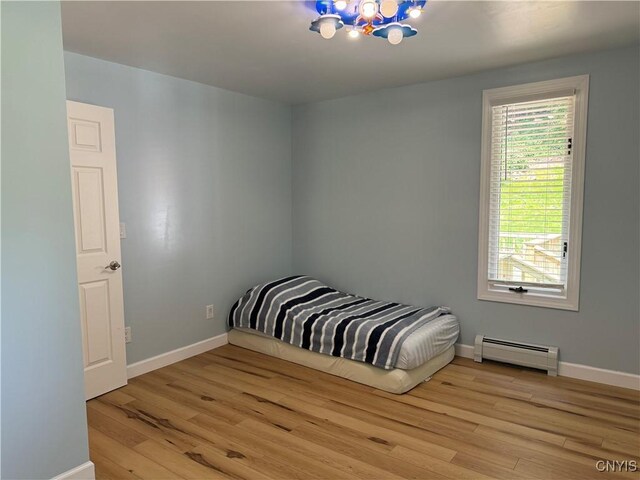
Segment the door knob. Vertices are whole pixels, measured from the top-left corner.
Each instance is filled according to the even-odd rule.
[[[122,266],[116,261],[109,262],[111,263],[104,268],[106,269],[110,269],[114,271],[120,268]]]

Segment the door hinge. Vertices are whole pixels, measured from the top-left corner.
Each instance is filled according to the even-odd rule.
[[[563,245],[563,258],[566,258],[568,249],[568,242],[564,242]]]

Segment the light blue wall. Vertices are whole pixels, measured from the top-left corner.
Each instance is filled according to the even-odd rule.
[[[130,363],[224,332],[225,315],[239,292],[260,281],[293,272],[309,273],[339,287],[370,296],[420,304],[447,303],[459,314],[463,327],[462,343],[471,344],[475,333],[560,345],[562,360],[638,373],[639,308],[638,167],[638,47],[565,58],[296,107],[292,120],[286,106],[166,76],[69,53],[65,54],[68,98],[115,108],[121,219],[127,223],[128,238],[123,240],[126,322],[133,327],[134,340],[127,348]],[[581,306],[579,313],[477,301],[476,288],[481,95],[483,89],[586,73],[591,74],[591,86],[585,196]],[[215,303],[217,320],[204,320],[204,305]],[[293,127],[293,178],[291,172],[291,123]]]
[[[448,304],[461,318],[463,344],[472,344],[476,333],[560,346],[561,360],[638,374],[640,366],[639,260],[639,49],[635,47],[537,63],[296,107],[293,116],[293,139],[294,271],[310,274],[340,288],[373,297],[423,305]],[[572,312],[478,301],[476,295],[477,251],[482,89],[583,74],[591,74],[585,188],[580,312]]]
[[[65,52],[68,99],[114,108],[115,113],[120,215],[127,228],[127,238],[121,240],[126,324],[132,327],[133,341],[127,347],[128,363],[134,362],[223,333],[229,307],[244,291],[259,282],[291,273],[291,137],[290,108],[284,105],[188,81]],[[215,320],[205,320],[206,304],[215,304]]]
[[[1,2],[2,30],[2,182],[1,187],[2,313],[2,419],[2,478],[47,479],[88,461],[87,434],[84,401],[81,343],[70,176],[67,139],[65,96],[60,10],[58,2],[29,3],[21,2]]]

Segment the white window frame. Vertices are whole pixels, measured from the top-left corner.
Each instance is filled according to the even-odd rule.
[[[493,89],[483,91],[482,142],[482,154],[479,214],[479,244],[477,298],[483,300],[578,311],[579,309],[579,296],[584,183],[584,175],[587,123],[589,75],[572,77]],[[490,211],[492,107],[499,104],[524,102],[566,94],[567,91],[573,91],[575,95],[575,107],[571,181],[570,218],[569,222],[567,280],[565,288],[557,290],[529,288],[526,293],[517,293],[508,290],[509,285],[500,285],[488,279],[489,245],[489,219]]]

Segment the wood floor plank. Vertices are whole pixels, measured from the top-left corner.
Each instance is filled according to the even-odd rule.
[[[301,474],[288,474],[290,470],[303,473],[302,478],[330,479],[336,476],[340,471],[326,464],[307,455],[293,455],[279,443],[265,442],[263,437],[253,432],[231,426],[209,416],[203,414],[188,420],[202,427],[214,430],[230,440],[264,456],[272,458],[283,465],[280,477],[291,478],[298,478]]]
[[[458,372],[462,374],[470,375],[476,378],[491,378],[497,380],[508,382],[511,382],[515,380],[515,375],[519,373],[519,370],[514,369],[510,369],[507,371],[496,372],[494,369],[490,368],[477,369],[475,365],[464,365],[459,362],[454,362],[449,365],[450,366],[449,370],[452,372]]]
[[[542,372],[533,370],[524,370],[517,378],[517,383],[529,383],[535,385],[539,385],[548,388],[558,387],[564,390],[585,393],[596,396],[610,398],[616,401],[627,401],[637,405],[637,403],[640,399],[640,391],[636,390],[593,382],[566,377],[558,377],[548,376]]]
[[[293,430],[291,434],[302,439],[307,439],[313,443],[362,462],[379,470],[375,478],[386,478],[391,477],[412,479],[437,478],[447,478],[434,471],[435,476],[429,473],[430,471],[413,462],[408,462],[400,458],[395,457],[390,453],[397,448],[403,448],[397,446],[388,452],[382,453],[376,450],[372,442],[355,441],[349,438],[345,439],[333,434],[329,433],[320,426],[305,424]],[[449,463],[430,457],[426,462],[430,464],[442,464],[449,465]],[[410,449],[412,457],[429,458],[424,455]]]
[[[109,392],[100,397],[111,402],[115,404],[124,405],[129,402],[135,400],[135,398],[127,394],[124,388],[122,388],[117,390]]]
[[[525,424],[530,423],[527,419],[514,416],[510,416],[494,414],[479,409],[478,406],[472,403],[465,409],[449,406],[446,401],[440,403],[410,395],[405,395],[398,398],[399,402],[405,403],[422,409],[441,414],[469,422],[473,424],[493,427],[499,430],[518,432],[524,435],[554,444],[561,445],[565,442],[566,438],[561,435],[551,431],[539,430],[531,426]],[[389,398],[392,394],[379,391],[375,394]],[[478,413],[478,411],[483,411],[483,413]]]
[[[624,415],[616,411],[604,411],[591,408],[586,408],[566,402],[554,400],[533,395],[529,401],[532,405],[549,407],[559,411],[563,411],[576,414],[583,417],[603,420],[606,423],[626,428],[632,431],[640,432],[640,421],[632,416]]]
[[[90,460],[94,463],[96,480],[140,480],[140,477],[136,475],[129,470],[116,463],[108,457],[98,453],[97,449],[93,448],[90,455]]]
[[[136,430],[119,422],[113,421],[113,419],[96,409],[95,403],[87,405],[87,419],[90,426],[109,437],[117,441],[128,448],[132,448],[148,439],[149,438]]]
[[[270,391],[269,398],[262,397],[256,393],[242,392],[232,396],[215,398],[207,395],[207,389],[211,383],[196,382],[190,378],[185,381],[176,380],[162,388],[178,388],[181,394],[191,395],[190,401],[198,403],[196,408],[202,408],[207,414],[219,413],[225,409],[225,417],[233,421],[233,418],[240,418],[253,417],[261,420],[265,419],[270,423],[274,423],[290,429],[301,423],[304,419],[301,415],[275,401],[281,396]],[[264,389],[260,389],[259,393],[264,393]]]
[[[401,446],[396,446],[389,455],[401,461],[418,466],[429,472],[428,478],[432,478],[433,475],[436,475],[455,480],[487,480],[491,478],[478,471],[474,471],[458,465],[448,462],[444,462],[434,458],[430,458],[424,455],[419,455],[414,451]],[[417,477],[421,479],[426,477]]]
[[[526,367],[502,363],[484,359],[481,363],[483,372],[492,372],[514,378],[523,374],[524,371],[533,371],[543,375],[547,375],[537,370],[532,370]],[[458,356],[453,359],[452,364],[456,365],[465,366],[475,369],[478,365],[478,362],[471,358],[459,357]]]
[[[236,372],[232,369],[224,366],[214,365],[210,367],[206,367],[198,371],[197,375],[220,385],[227,385],[235,390],[249,393],[263,397],[273,401],[276,401],[287,394],[288,389],[277,388],[277,383],[272,379],[266,379],[253,375],[247,374],[244,372]]]
[[[343,479],[345,474],[352,477],[365,479],[376,478],[384,478],[397,479],[403,477],[386,472],[359,460],[317,444],[310,439],[302,439],[280,429],[257,422],[251,419],[247,419],[240,423],[239,427],[247,429],[248,431],[257,432],[266,440],[281,444],[285,448],[290,449],[292,456],[296,454],[307,455],[317,459],[322,460],[329,466],[336,468],[338,477]]]
[[[449,369],[446,372],[447,377],[451,378],[455,378],[462,381],[473,381],[477,378],[474,375],[466,374],[456,371]],[[442,370],[435,373],[432,377],[433,379],[440,380],[442,376],[445,372]]]
[[[233,459],[242,459],[244,463],[250,464],[250,468],[256,468],[261,472],[276,476],[287,473],[289,478],[299,478],[304,475],[298,470],[291,467],[286,459],[279,461],[275,460],[269,455],[263,455],[259,449],[253,448],[246,443],[240,443],[233,440],[233,435],[221,434],[220,422],[213,428],[202,427],[199,420],[192,419],[186,420],[174,415],[171,411],[165,410],[160,407],[135,400],[130,406],[153,420],[163,428],[170,428],[179,435],[191,440],[192,446],[184,450],[183,454],[190,461],[194,461],[202,466],[211,469],[213,473],[218,472],[227,475],[236,476],[247,470],[243,468],[238,469],[222,457]],[[210,459],[207,463],[199,462],[203,446],[207,447],[208,455]],[[178,463],[183,464],[186,458],[178,458]],[[259,442],[259,438],[254,438],[254,443]],[[147,448],[154,445],[146,442]],[[133,450],[140,451],[137,445]],[[164,465],[168,468],[174,470],[168,465]],[[159,433],[158,438],[163,438]],[[151,451],[159,450],[156,448]]]
[[[465,412],[469,411],[490,418],[492,425],[484,421],[483,425],[501,428],[506,431],[533,429],[539,432],[535,434],[538,439],[561,445],[564,438],[570,438],[600,446],[603,439],[604,430],[599,429],[590,425],[584,425],[573,416],[564,412],[560,412],[556,415],[550,414],[543,409],[519,400],[510,401],[499,401],[493,406],[489,408],[485,405],[475,402],[470,402],[461,408]],[[442,404],[448,405],[453,404],[444,396],[435,394],[426,396],[427,400],[432,399]],[[629,432],[621,430],[617,431],[613,427],[606,432],[619,438],[627,439]],[[589,423],[590,419],[586,419],[583,423]]]
[[[511,469],[499,466],[494,463],[490,462],[483,458],[461,452],[458,452],[451,461],[452,464],[458,465],[474,472],[480,473],[492,478],[506,480],[530,480],[531,477]]]
[[[297,414],[290,412],[287,408],[274,401],[279,399],[282,395],[262,388],[252,391],[256,393],[241,392],[230,395],[219,395],[217,390],[223,388],[223,384],[214,382],[210,380],[200,381],[195,375],[182,380],[178,380],[179,376],[173,376],[171,382],[165,388],[179,389],[184,394],[191,395],[191,401],[197,402],[199,408],[204,406],[202,402],[208,405],[206,411],[210,411],[210,407],[220,409],[226,408],[230,414],[235,411],[236,416],[261,416],[288,428],[292,428],[304,420]],[[261,396],[266,394],[267,398]]]
[[[555,465],[574,472],[577,476],[579,473],[590,474],[595,466],[596,460],[589,455],[573,450],[568,449],[563,446],[554,446],[532,439],[524,438],[482,426],[475,432],[488,439],[504,441],[523,450],[519,455],[521,459],[529,460],[547,465]]]
[[[635,457],[640,457],[640,439],[637,441],[629,444],[615,441],[611,440],[604,440],[602,444],[603,448],[620,452]]]
[[[444,388],[452,390],[458,391],[474,392],[488,394],[495,397],[525,400],[529,400],[533,397],[533,393],[519,391],[512,389],[499,387],[494,385],[490,386],[478,382],[462,380],[456,377],[443,374],[436,379],[432,379],[429,383],[432,385],[440,385]],[[424,391],[422,388],[420,391]]]
[[[399,432],[407,436],[416,438],[429,443],[437,444],[452,451],[460,451],[484,458],[497,465],[512,469],[517,462],[518,457],[511,454],[511,449],[506,450],[500,442],[489,445],[485,439],[473,433],[450,430],[444,430],[438,426],[432,427],[402,422],[386,417],[384,413],[373,415],[369,412],[350,405],[341,404],[335,400],[327,404],[327,408],[370,423],[376,426]]]
[[[321,382],[327,381],[334,382],[340,382],[344,381],[343,385],[349,385],[353,387],[354,383],[344,379],[300,365],[277,358],[271,357],[268,363],[264,361],[265,356],[260,353],[237,347],[227,350],[217,349],[207,353],[215,358],[221,357],[247,363],[254,366],[258,366],[269,371],[276,373],[278,377],[285,377],[294,380]],[[370,391],[374,388],[359,384],[356,384],[358,389],[365,391]]]
[[[207,413],[224,419],[231,424],[237,424],[244,418],[243,414],[235,409],[230,408],[217,402],[214,397],[199,392],[192,387],[173,384],[168,384],[164,385],[153,385],[154,392],[174,404],[182,405],[198,413]],[[154,403],[150,398],[146,400]]]
[[[139,478],[146,480],[180,479],[185,478],[180,475],[167,469],[156,462],[151,460],[94,429],[89,426],[89,440],[90,450],[100,456],[108,458],[113,462],[117,464]]]
[[[194,371],[177,364],[166,368],[158,372],[158,376],[163,379],[165,385],[175,384],[175,382],[185,382],[204,390],[203,394],[216,399],[224,399],[233,398],[244,391],[241,389],[232,388],[230,385],[221,383],[219,377],[208,378],[207,376],[203,375],[201,371]]]
[[[632,478],[637,478],[637,474],[630,476],[628,474],[601,472],[596,469],[595,462],[589,467],[583,467],[576,469],[574,463],[563,463],[555,461],[549,461],[546,459],[538,459],[532,460],[524,459],[520,459],[517,464],[515,470],[519,472],[527,474],[542,480],[557,479],[575,480],[580,479],[595,479],[593,480]]]
[[[482,405],[486,408],[492,408],[502,399],[498,396],[459,388],[451,388],[447,385],[443,385],[438,382],[434,382],[429,389],[414,389],[414,391],[406,393],[416,397],[434,401],[465,409],[469,402],[473,402],[478,405]]]
[[[136,445],[133,449],[137,452],[173,472],[189,480],[228,479],[234,477],[226,474],[218,468],[212,465],[206,465],[200,462],[193,456],[186,453],[179,453],[153,440],[149,440],[140,444]]]
[[[520,385],[533,391],[539,396],[547,398],[563,400],[569,401],[579,405],[601,409],[606,411],[617,410],[636,417],[640,412],[640,405],[637,400],[632,399],[625,397],[618,397],[605,390],[600,390],[592,393],[583,391],[575,388],[575,383],[544,383],[521,378],[517,378],[512,382],[512,386]],[[555,377],[549,377],[550,382]]]
[[[174,401],[158,393],[154,388],[150,388],[149,384],[145,383],[145,379],[137,379],[139,380],[135,383],[130,384],[123,388],[133,400],[133,401],[138,400],[150,402],[164,408],[170,409],[176,415],[182,418],[187,419],[196,415],[200,412],[183,404]]]
[[[598,389],[596,393],[587,393],[576,387],[577,380],[563,377],[549,377],[543,375],[541,379],[536,380],[516,378],[512,381],[503,381],[499,379],[490,377],[477,377],[473,381],[478,383],[506,388],[534,394],[538,397],[574,404],[587,408],[598,409],[606,412],[614,410],[619,414],[626,415],[636,419],[640,413],[640,399],[632,394],[619,397],[605,389]],[[589,384],[594,382],[583,382]]]
[[[576,474],[563,471],[553,467],[554,466],[542,464],[524,459],[520,459],[516,466],[515,471],[523,474],[530,478],[534,478],[542,480],[577,480],[577,478],[584,479],[594,478],[597,472],[593,472],[593,476],[585,477],[579,476]]]
[[[539,372],[490,362],[477,363],[460,357],[406,395],[394,395],[311,369],[234,346],[228,345],[132,379],[129,385],[88,402],[87,413],[90,430],[90,452],[98,480],[203,479],[287,480],[430,479],[580,480],[587,478],[627,480],[638,476],[631,472],[601,473],[594,468],[596,460],[640,460],[640,397],[637,392],[559,377],[553,378]]]
[[[406,434],[390,428],[381,427],[373,424],[336,411],[336,409],[307,404],[303,401],[286,397],[280,401],[285,405],[308,413],[321,421],[326,421],[361,433],[361,435],[376,443],[389,445],[393,446],[398,445],[403,445],[418,452],[432,456],[449,462],[455,455],[457,451],[442,446],[432,442],[427,442],[413,435]]]
[[[443,430],[448,429],[464,432],[472,432],[478,424],[467,418],[452,416],[445,412],[427,409],[420,404],[416,405],[402,395],[387,394],[386,392],[378,394],[375,391],[368,395],[362,395],[344,391],[339,387],[331,385],[317,385],[313,390],[316,395],[320,395],[329,400],[339,399],[340,403],[351,405],[368,411],[373,414],[384,412],[388,417],[401,422],[413,424],[417,422],[428,423]]]
[[[636,455],[628,453],[621,453],[613,450],[609,450],[603,447],[595,447],[592,445],[584,444],[570,440],[567,440],[562,448],[583,454],[596,461],[601,460],[622,461],[635,459],[640,465],[640,451],[635,451]]]
[[[343,393],[350,393],[354,395],[365,395],[373,390],[369,387],[365,387],[354,382],[349,382],[351,385],[338,385],[332,380],[323,381],[317,380],[310,372],[308,381],[302,381],[289,377],[285,377],[265,379],[257,376],[253,376],[244,372],[237,372],[233,369],[224,365],[215,364],[207,367],[204,370],[211,375],[224,378],[226,381],[230,381],[245,386],[251,385],[254,389],[264,389],[262,392],[275,391],[285,395],[294,396],[301,391],[313,391],[317,397],[323,390],[326,397],[331,395],[326,393],[326,389],[336,388],[340,388]],[[261,396],[266,396],[258,391],[254,392]]]
[[[263,465],[258,461],[253,458],[248,457],[241,453],[226,455],[214,448],[208,445],[201,445],[186,453],[190,458],[202,465],[218,471],[226,476],[236,479],[267,480],[274,477],[272,471],[270,476],[262,471]]]
[[[598,440],[608,439],[615,440],[625,443],[632,443],[638,436],[637,432],[628,430],[623,427],[604,422],[596,418],[590,418],[568,412],[554,410],[550,408],[520,401],[499,401],[493,407],[498,411],[507,412],[516,415],[538,420],[555,425],[566,427],[569,431],[580,432],[589,435],[589,437],[595,437],[595,441],[590,443],[601,444]]]
[[[187,436],[183,435],[170,426],[166,427],[158,419],[150,418],[145,410],[139,411],[134,401],[126,406],[117,406],[101,401],[95,403],[91,406],[112,419],[112,421],[122,424],[149,438],[153,438],[168,446],[178,451],[183,452],[195,446],[195,441]]]
[[[270,378],[287,376],[285,372],[280,372],[276,369],[266,368],[264,364],[255,364],[244,359],[236,358],[225,355],[215,355],[213,352],[201,354],[211,362],[210,365],[222,365],[231,368],[235,371],[242,372],[264,378]],[[305,381],[302,377],[289,377],[301,381]]]

